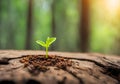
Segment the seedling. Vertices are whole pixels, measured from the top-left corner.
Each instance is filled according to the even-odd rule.
[[[46,42],[45,42],[38,40],[35,42],[37,43],[43,47],[47,48],[46,49],[46,58],[48,58],[48,49],[52,43],[57,39],[53,37],[52,38],[48,37],[46,40]]]

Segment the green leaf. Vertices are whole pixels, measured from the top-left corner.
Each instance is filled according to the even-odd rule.
[[[46,58],[48,58],[48,50],[49,46],[57,39],[54,37],[50,38],[48,37],[46,41],[46,43],[42,41],[39,40],[35,42],[42,46],[46,48]]]
[[[55,37],[50,38],[48,37],[46,41],[46,45],[49,47],[56,39]]]
[[[41,41],[40,42],[39,40],[35,42],[44,47],[46,47],[46,46],[45,42]]]

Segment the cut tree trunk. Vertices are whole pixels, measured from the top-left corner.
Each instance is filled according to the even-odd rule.
[[[110,56],[101,54],[93,53],[84,53],[86,54],[80,53],[76,53],[58,52],[49,52],[49,55],[54,55],[63,57],[67,57],[67,59],[72,60],[74,63],[70,66],[66,67],[66,69],[59,69],[55,67],[51,66],[50,66],[48,71],[44,72],[41,72],[36,75],[32,75],[24,65],[24,64],[20,62],[20,59],[24,57],[22,56],[29,55],[43,55],[46,53],[43,51],[25,51],[7,50],[0,50],[0,84],[39,84],[120,84],[120,57],[118,56]]]

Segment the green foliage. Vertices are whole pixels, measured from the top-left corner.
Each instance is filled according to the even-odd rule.
[[[49,46],[57,39],[54,37],[50,38],[49,36],[46,41],[47,42],[45,42],[38,40],[35,42],[37,43],[43,47],[47,48],[46,49],[46,58],[48,58],[48,50]]]
[[[80,24],[81,14],[81,8],[77,8],[79,7],[77,6],[81,4],[81,2],[78,3],[79,0],[33,0],[33,20],[31,24],[32,24],[33,29],[31,37],[30,45],[31,49],[44,49],[35,44],[34,45],[35,40],[40,38],[38,37],[43,37],[39,40],[45,40],[48,36],[52,36],[53,30],[53,20],[52,16],[54,16],[55,26],[55,34],[56,38],[59,38],[56,43],[57,44],[55,47],[56,51],[64,51],[75,52],[79,52],[81,45],[80,47],[79,38],[80,36],[78,26]],[[91,0],[90,5],[90,41],[89,39],[90,46],[89,51],[92,52],[96,52],[110,54],[119,54],[120,52],[120,37],[119,33],[120,29],[120,15],[119,11],[115,12],[114,11],[110,9],[108,10],[107,4],[103,4],[103,0]],[[26,31],[28,14],[28,1],[30,0],[0,0],[0,49],[25,49],[27,39],[25,34],[29,31]],[[44,47],[46,47],[46,43],[44,42],[40,42],[42,43]],[[53,4],[54,6],[54,12],[52,9]]]

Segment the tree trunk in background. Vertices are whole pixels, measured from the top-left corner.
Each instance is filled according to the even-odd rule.
[[[81,3],[82,4],[82,8],[80,12],[81,13],[81,17],[79,18],[81,18],[80,29],[80,37],[81,35],[80,39],[81,43],[80,45],[82,53],[83,52],[87,52],[89,48],[89,37],[90,33],[89,28],[89,0],[82,0]],[[81,7],[80,6],[80,8],[81,8]]]
[[[8,0],[7,3],[8,6],[7,7],[8,11],[7,9],[8,14],[8,18],[7,22],[8,20],[7,24],[8,23],[6,32],[7,31],[8,32],[7,35],[7,48],[10,49],[15,49],[15,34],[16,30],[15,32],[14,20],[14,16],[12,11],[14,10],[12,1],[10,0]],[[9,30],[9,28],[10,28],[10,29]]]
[[[26,34],[27,32],[26,37],[26,49],[31,49],[31,45],[32,35],[32,8],[33,0],[29,0],[28,5],[28,14],[27,23],[27,27]]]
[[[52,4],[51,5],[51,9],[52,15],[51,13],[52,17],[52,30],[51,28],[52,32],[52,37],[56,37],[56,30],[55,17],[55,0],[53,0]],[[51,49],[54,50],[55,49],[55,45],[52,45]]]
[[[1,19],[2,13],[1,15],[2,9],[2,0],[0,0],[0,26],[1,24],[2,23]],[[2,43],[0,39],[0,48],[2,48],[2,44],[1,46]],[[2,32],[0,32],[0,38],[2,38]],[[2,31],[2,28],[0,27],[0,31]]]
[[[53,2],[51,6],[52,12],[52,35],[53,37],[56,36],[55,32],[56,28],[55,19],[55,0],[53,0]]]

